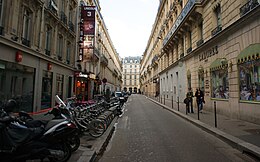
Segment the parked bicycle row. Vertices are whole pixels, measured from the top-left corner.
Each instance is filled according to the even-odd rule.
[[[44,115],[51,115],[54,117],[49,120],[36,120],[27,113],[25,112],[19,112],[18,114],[14,114],[13,110],[16,108],[17,104],[15,100],[7,100],[9,101],[0,108],[0,151],[1,161],[6,162],[18,161],[22,162],[27,160],[38,159],[42,160],[47,159],[52,162],[66,162],[71,157],[71,153],[79,148],[80,144],[80,137],[84,135],[88,135],[95,138],[102,136],[112,121],[115,117],[122,114],[122,101],[117,98],[112,98],[108,101],[103,97],[101,97],[90,105],[91,104],[78,103],[76,98],[68,98],[64,103],[56,94],[55,99],[58,104]]]

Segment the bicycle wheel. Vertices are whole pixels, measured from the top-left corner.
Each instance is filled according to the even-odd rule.
[[[99,120],[94,120],[90,122],[89,125],[89,133],[91,136],[96,138],[102,136],[105,131],[105,127],[103,122]]]

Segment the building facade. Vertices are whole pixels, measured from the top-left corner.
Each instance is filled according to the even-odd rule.
[[[26,0],[16,1],[0,0],[0,50],[2,51],[0,55],[0,89],[1,101],[13,98],[17,100],[19,105],[20,110],[24,110],[30,112],[54,106],[54,97],[57,93],[62,98],[70,97],[73,93],[72,85],[73,85],[75,61],[76,43],[76,15],[78,3],[76,0],[63,1],[41,0]]]
[[[100,54],[95,62],[94,68],[86,63],[78,62],[78,57],[79,49],[78,45],[79,39],[79,22],[80,2],[77,0],[22,0],[18,1],[0,0],[0,96],[0,101],[3,102],[11,98],[15,99],[19,105],[19,110],[14,111],[23,110],[29,112],[33,112],[52,107],[55,105],[55,95],[59,95],[61,98],[65,99],[77,94],[79,77],[84,78],[84,80],[92,80],[89,90],[92,98],[95,90],[101,92],[102,83],[101,79],[107,77],[107,84],[110,82],[114,87],[119,87],[121,83],[118,78],[121,74],[120,67],[120,61],[112,45],[112,41],[107,36],[104,48],[110,52],[99,52],[103,50],[97,48],[96,53]],[[107,58],[102,60],[101,54],[105,54]],[[98,3],[88,2],[89,4],[98,6]],[[102,19],[97,19],[102,25]],[[107,30],[104,33],[108,35]],[[112,56],[110,60],[108,56]],[[84,72],[88,72],[85,76]],[[89,68],[94,70],[89,71]]]
[[[260,100],[259,96],[260,88],[260,79],[259,68],[260,59],[259,55],[260,41],[260,9],[258,0],[192,0],[173,0],[169,1],[161,1],[153,29],[145,52],[141,71],[142,87],[148,87],[145,92],[153,94],[157,83],[159,82],[160,95],[170,98],[171,96],[176,101],[183,101],[189,88],[195,93],[195,89],[201,89],[205,95],[205,109],[212,110],[216,102],[218,112],[224,114],[233,118],[237,118],[256,123],[260,123]],[[151,82],[154,78],[158,78],[155,83]],[[159,78],[156,72],[159,68]]]
[[[101,8],[100,4],[98,0],[81,0],[79,5],[80,11],[78,17],[79,20],[83,19],[83,15],[82,10],[86,7],[95,7],[94,24],[94,29],[93,34],[91,37],[93,45],[93,54],[90,55],[91,57],[86,56],[86,52],[84,49],[82,61],[81,59],[77,64],[78,68],[77,76],[75,82],[76,88],[75,86],[76,95],[82,97],[82,100],[88,100],[93,98],[97,94],[102,94],[106,91],[113,92],[121,89],[122,81],[122,66],[119,55],[116,50],[110,37],[104,20],[101,13]],[[84,35],[83,42],[90,37],[85,35]],[[82,45],[79,44],[78,51]],[[78,34],[80,35],[81,30]],[[80,41],[80,38],[77,39]],[[79,60],[79,54],[78,57]]]
[[[129,92],[132,93],[139,93],[140,89],[139,78],[140,80],[140,63],[141,57],[137,56],[135,57],[129,56],[131,57],[126,57],[122,60],[123,70],[123,86],[122,84],[123,91]]]

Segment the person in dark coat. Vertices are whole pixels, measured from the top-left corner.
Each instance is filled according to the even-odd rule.
[[[193,108],[193,96],[194,98],[192,90],[190,87],[186,95],[186,98],[188,98],[188,113],[194,113]]]
[[[205,103],[204,98],[204,93],[199,89],[197,89],[195,93],[196,100],[199,112],[200,111],[202,111],[203,107],[203,103]]]

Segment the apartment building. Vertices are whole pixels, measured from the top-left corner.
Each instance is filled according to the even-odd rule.
[[[23,110],[29,112],[33,112],[52,107],[56,104],[54,98],[57,95],[64,99],[84,92],[85,96],[81,95],[84,100],[92,99],[94,95],[101,92],[105,84],[109,87],[119,88],[121,83],[121,64],[120,59],[114,48],[100,13],[99,1],[92,1],[82,2],[75,0],[0,0],[0,96],[0,101],[3,102],[11,98],[15,99],[19,105],[19,110]],[[79,59],[80,23],[81,22],[80,15],[82,3],[91,6],[95,6],[96,13],[95,15],[97,23],[94,30],[95,44],[95,52],[89,61]]]
[[[80,10],[78,19],[83,21],[80,25],[82,24],[83,31],[79,31],[79,40],[80,41],[78,48],[79,51],[83,48],[82,56],[80,56],[81,52],[79,52],[77,65],[79,67],[75,83],[76,95],[82,97],[82,100],[88,100],[93,98],[97,94],[102,94],[106,91],[114,92],[121,89],[122,81],[122,66],[119,55],[116,50],[111,39],[101,13],[101,8],[100,4],[98,0],[81,0],[79,8]],[[89,23],[94,27],[94,30],[89,32],[84,30]],[[93,17],[89,17],[85,19],[84,15],[88,13],[86,12],[93,14]],[[90,45],[90,48],[86,49],[85,47]],[[92,22],[90,20],[91,18]]]
[[[178,100],[182,103],[189,88],[194,91],[199,88],[204,92],[206,103],[204,107],[208,110],[213,110],[214,103],[216,103],[218,112],[234,118],[238,118],[252,122],[260,123],[259,113],[260,115],[260,79],[259,68],[260,59],[259,55],[260,43],[260,9],[258,0],[169,0],[171,1],[162,0],[160,4],[155,22],[141,64],[141,88],[147,93],[152,93],[154,96],[159,82],[159,93],[167,99],[173,97],[175,106]]]
[[[125,57],[122,61],[123,69],[123,86],[122,84],[123,91],[129,92],[132,93],[139,93],[140,89],[139,78],[140,80],[140,63],[141,57],[137,56],[136,57],[130,56],[129,57]]]
[[[1,0],[0,3],[0,64],[0,97],[2,102],[13,97],[18,101],[20,110],[23,110],[31,112],[50,107],[54,105],[54,97],[57,93],[62,98],[70,97],[73,93],[72,89],[75,63],[76,41],[76,12],[78,4],[77,0],[61,1],[45,0],[23,0],[19,1]]]

